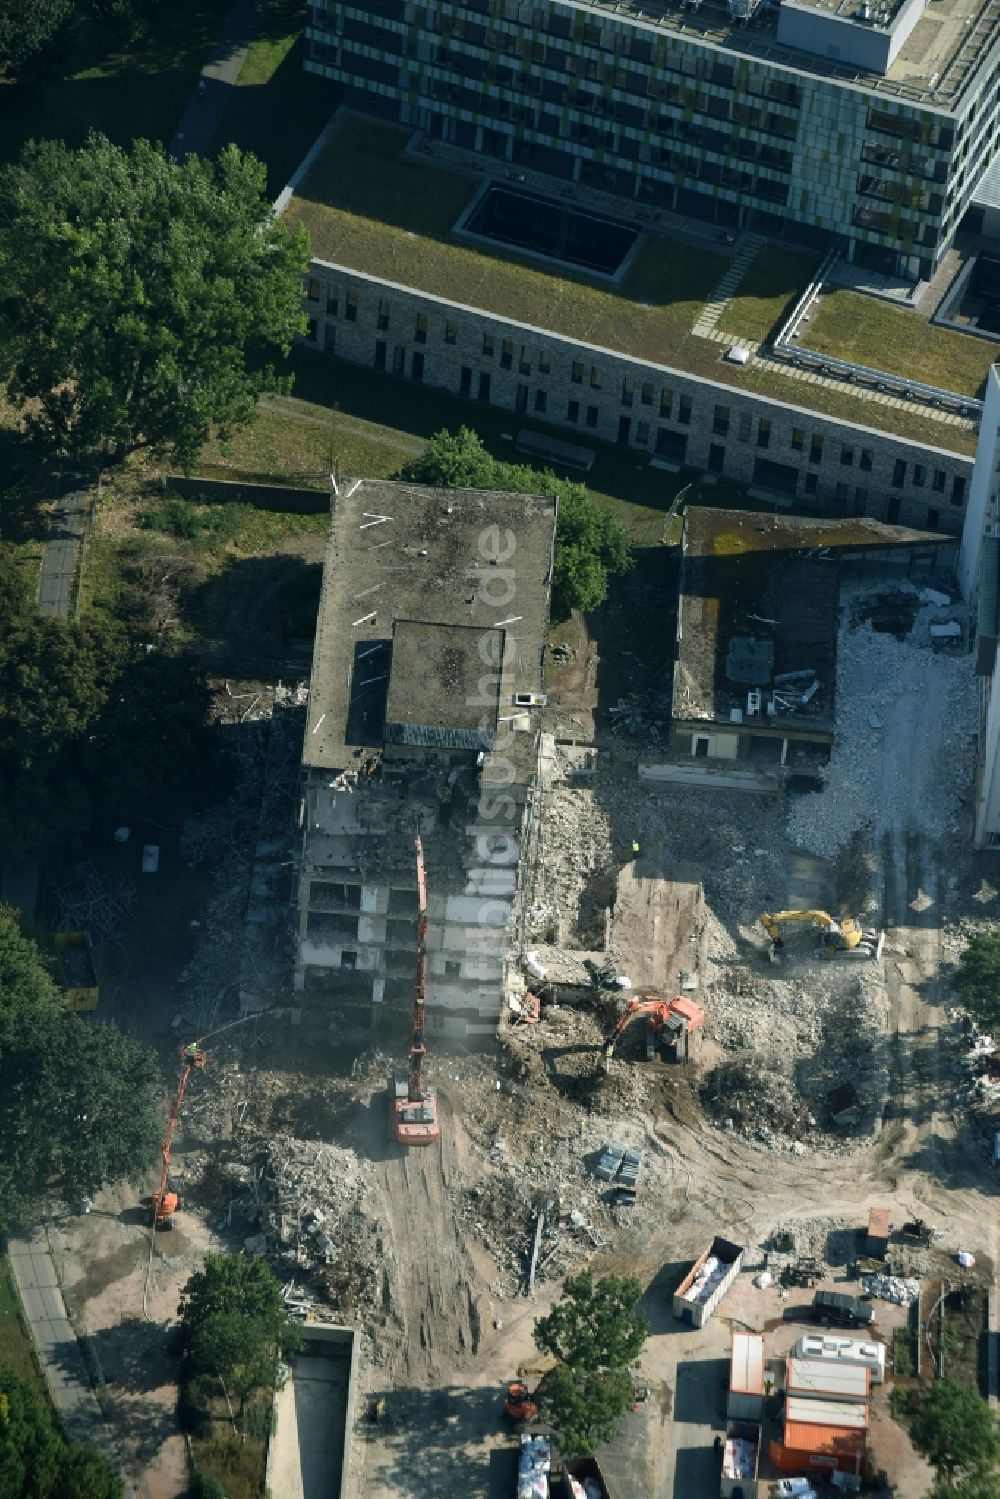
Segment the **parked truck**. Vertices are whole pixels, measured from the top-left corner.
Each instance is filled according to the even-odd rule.
[[[717,1236],[697,1260],[674,1293],[672,1307],[674,1317],[694,1327],[703,1327],[711,1317],[740,1272],[747,1248]]]
[[[58,960],[57,982],[64,994],[68,1009],[76,1012],[91,1011],[97,1007],[99,999],[99,986],[93,958],[91,939],[86,932],[55,933],[52,938]]]

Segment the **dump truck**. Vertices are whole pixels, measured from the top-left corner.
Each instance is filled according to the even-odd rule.
[[[91,939],[86,932],[54,933],[53,941],[58,961],[56,980],[65,997],[67,1007],[75,1013],[95,1010],[99,1000],[99,986],[93,956]]]

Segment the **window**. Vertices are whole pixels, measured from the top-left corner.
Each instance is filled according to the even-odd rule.
[[[479,374],[477,398],[482,402],[489,402],[490,396],[491,378],[489,373],[482,372]]]
[[[850,495],[850,486],[844,482],[837,482],[835,489],[835,498],[841,504],[845,504]]]
[[[862,448],[860,455],[860,460],[859,465],[861,470],[868,472],[872,472],[874,455],[873,450]]]
[[[690,396],[681,394],[679,401],[678,420],[681,424],[690,424],[692,409],[692,401]]]
[[[925,465],[918,463],[914,465],[913,474],[913,484],[917,487],[925,486],[927,470]]]
[[[583,380],[584,367],[582,363],[574,361],[572,365],[571,376],[572,383],[580,384]]]
[[[317,319],[313,318],[309,318],[307,324],[306,336],[308,340],[313,341],[317,340],[318,326]]]
[[[812,434],[810,444],[809,458],[808,460],[810,464],[818,464],[822,461],[823,444],[823,440],[820,435]]]
[[[547,392],[541,389],[536,389],[534,397],[534,408],[537,413],[544,414],[547,408]]]
[[[865,514],[869,499],[869,489],[865,486],[856,486],[855,491],[855,515],[861,515]]]
[[[795,451],[801,451],[804,449],[805,437],[805,429],[793,428],[791,433],[790,446]]]
[[[934,507],[927,510],[927,519],[926,521],[927,529],[934,530],[938,528],[940,517],[940,511]]]
[[[501,368],[509,370],[512,368],[513,358],[513,340],[505,339],[502,340],[500,362]]]
[[[411,379],[418,382],[423,380],[425,354],[421,351],[413,351],[411,363]]]
[[[538,370],[540,375],[548,375],[551,370],[550,358],[548,353],[544,350],[540,350],[538,354]]]
[[[329,286],[327,292],[327,316],[336,317],[339,311],[339,288],[334,286]]]
[[[752,418],[749,412],[740,413],[738,435],[740,441],[746,442],[750,440],[751,432]]]
[[[483,344],[482,353],[484,357],[490,358],[494,357],[494,350],[495,346],[493,334],[483,334]]]
[[[531,366],[529,350],[525,345],[522,345],[520,350],[519,367],[519,372],[523,375],[530,375],[531,371]]]
[[[804,491],[806,495],[816,496],[818,483],[818,476],[815,472],[806,473],[804,484]]]
[[[933,476],[932,487],[936,493],[943,493],[945,488],[946,478],[946,473],[942,470],[935,469]]]
[[[765,449],[769,447],[771,432],[771,423],[770,419],[761,418],[758,425],[757,440],[757,444],[758,448]]]
[[[571,400],[568,401],[567,412],[567,421],[576,424],[579,420],[580,404],[578,400]]]
[[[641,387],[641,394],[640,398],[643,405],[652,406],[654,397],[654,385],[650,382],[644,382]]]
[[[596,366],[591,366],[590,377],[590,384],[593,389],[601,389],[602,379],[601,370]]]
[[[901,487],[904,485],[906,476],[906,464],[904,460],[897,459],[894,464],[892,483],[893,487]]]
[[[375,345],[375,356],[374,363],[376,369],[385,371],[387,363],[387,343],[383,340],[376,340]]]
[[[472,379],[472,371],[470,367],[462,366],[460,373],[460,396],[467,398],[471,397]]]
[[[379,331],[388,331],[390,323],[390,305],[388,301],[380,300],[378,304],[377,321],[377,327]]]
[[[355,970],[357,965],[357,951],[341,950],[340,967],[347,970]]]
[[[422,313],[417,313],[415,321],[415,329],[414,338],[417,343],[426,343],[427,339],[428,325],[427,315]]]
[[[320,281],[316,278],[309,278],[307,288],[307,296],[309,301],[320,301],[322,289]]]
[[[650,425],[648,421],[637,421],[635,438],[637,445],[644,445],[648,444],[650,436]]]
[[[356,289],[349,289],[346,295],[345,314],[345,320],[353,322],[357,322],[358,302],[358,293]]]
[[[661,418],[669,419],[671,417],[672,409],[673,394],[671,390],[663,389],[660,396],[660,402],[659,413]]]
[[[444,332],[444,343],[451,345],[455,345],[457,341],[458,327],[456,323],[446,320]]]
[[[956,476],[953,480],[950,504],[957,505],[962,505],[964,498],[966,481],[964,477],[960,476]]]
[[[843,466],[853,466],[854,458],[854,450],[852,446],[848,445],[842,445],[840,456],[840,464]]]
[[[588,405],[586,415],[586,426],[592,428],[596,428],[598,422],[599,408],[595,405]]]
[[[325,351],[332,354],[336,352],[336,325],[331,323],[326,323],[324,326],[324,347]]]
[[[397,376],[402,376],[405,372],[405,346],[396,344],[394,347],[393,352],[392,373]]]
[[[725,458],[725,449],[722,445],[716,444],[711,444],[709,449],[708,462],[708,468],[709,472],[720,473],[723,471]]]
[[[460,976],[461,972],[461,962],[456,960],[445,960],[445,976],[449,978],[456,978]]]
[[[730,407],[716,404],[714,408],[713,425],[712,430],[715,435],[724,436],[728,435],[730,420]]]
[[[632,407],[634,399],[634,385],[632,380],[626,377],[623,381],[622,385],[621,404],[628,408]]]

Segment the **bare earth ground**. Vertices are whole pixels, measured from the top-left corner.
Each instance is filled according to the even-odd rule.
[[[182,1493],[184,1456],[169,1413],[174,1395],[165,1338],[180,1286],[207,1248],[263,1235],[278,1271],[310,1314],[351,1321],[363,1329],[361,1403],[353,1441],[354,1492],[378,1499],[507,1494],[511,1439],[501,1428],[502,1384],[532,1359],[531,1323],[552,1301],[566,1272],[585,1264],[639,1275],[652,1331],[643,1362],[651,1397],[607,1455],[625,1491],[666,1499],[701,1499],[719,1491],[711,1440],[720,1418],[712,1361],[725,1358],[731,1325],[766,1328],[776,1353],[802,1328],[785,1325],[775,1293],[757,1291],[747,1275],[703,1334],[682,1330],[670,1315],[670,1296],[683,1268],[718,1231],[747,1244],[751,1270],[778,1225],[827,1258],[827,1285],[844,1285],[836,1234],[864,1224],[872,1204],[888,1206],[896,1223],[919,1215],[939,1229],[942,1254],[969,1248],[985,1281],[997,1263],[995,1192],[964,1106],[954,1106],[958,1058],[946,984],[962,930],[997,917],[990,861],[954,852],[968,833],[969,727],[941,658],[886,649],[837,696],[853,740],[844,747],[866,793],[855,798],[833,765],[828,788],[812,803],[732,793],[649,791],[635,776],[664,687],[659,659],[603,662],[636,636],[625,606],[599,621],[593,637],[570,632],[576,655],[552,673],[558,708],[579,718],[595,713],[599,763],[590,781],[552,781],[541,794],[542,863],[528,906],[533,936],[544,937],[556,912],[566,948],[600,945],[634,838],[643,852],[622,888],[651,868],[677,878],[699,871],[705,897],[625,902],[629,919],[610,919],[611,955],[624,972],[637,934],[655,922],[657,951],[632,956],[660,983],[694,962],[708,1019],[701,1049],[684,1069],[645,1063],[637,1034],[625,1038],[609,1079],[597,1076],[597,1053],[617,999],[575,995],[547,1009],[541,1025],[509,1030],[495,1053],[430,1058],[442,1108],[442,1148],[403,1156],[386,1140],[382,1082],[400,1037],[304,1034],[267,1020],[219,1038],[184,1116],[177,1157],[186,1206],[174,1235],[157,1238],[148,1312],[141,1315],[149,1240],[131,1188],[107,1192],[89,1217],[69,1217],[61,1229],[64,1274],[101,1357],[115,1421],[151,1497]],[[155,886],[141,883],[135,921],[105,958],[107,1009],[160,1047],[169,1084],[191,985],[179,983],[214,887],[229,878],[237,855],[191,870],[167,831]],[[890,929],[882,968],[820,963],[804,932],[776,971],[765,964],[757,914],[785,903],[793,886],[830,909],[868,909]],[[645,1149],[643,1191],[634,1210],[609,1207],[590,1164],[606,1137]],[[876,1400],[873,1445],[900,1499],[920,1499],[929,1475],[888,1415],[886,1391]],[[824,1110],[830,1087],[854,1079],[863,1114],[856,1131],[836,1130]],[[751,1063],[728,1111],[701,1091],[720,1062]],[[641,730],[614,733],[603,678],[615,702],[642,693]],[[522,1292],[538,1207],[548,1218],[535,1297]],[[878,698],[888,730],[867,732],[868,694]],[[936,752],[935,723],[957,738],[944,766]],[[900,1309],[878,1302],[877,1330],[888,1336]],[[309,1215],[318,1206],[335,1253],[323,1251]],[[385,1397],[387,1421],[366,1420],[372,1398]],[[849,648],[882,651],[861,636]]]

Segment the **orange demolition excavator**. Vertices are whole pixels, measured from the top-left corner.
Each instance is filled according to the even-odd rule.
[[[180,1195],[168,1187],[172,1138],[180,1116],[180,1112],[189,1078],[194,1070],[203,1070],[207,1056],[194,1042],[180,1050],[183,1066],[178,1088],[161,1148],[162,1168],[159,1188],[152,1196],[155,1229],[165,1230],[173,1228],[173,1216],[181,1204]]]
[[[632,1000],[605,1040],[602,1055],[602,1070],[608,1073],[613,1054],[620,1036],[635,1019],[643,1015],[647,1016],[650,1034],[654,1039],[664,1032],[673,1043],[677,1060],[687,1059],[689,1037],[704,1024],[705,1012],[696,1003],[681,996],[666,1002],[654,994]]]
[[[415,837],[418,901],[417,960],[412,1012],[408,1071],[395,1073],[390,1082],[390,1102],[394,1134],[398,1143],[409,1146],[433,1144],[441,1138],[434,1095],[424,1085],[423,1066],[426,1050],[424,1042],[427,961],[426,948],[427,916],[426,878],[421,837]]]

